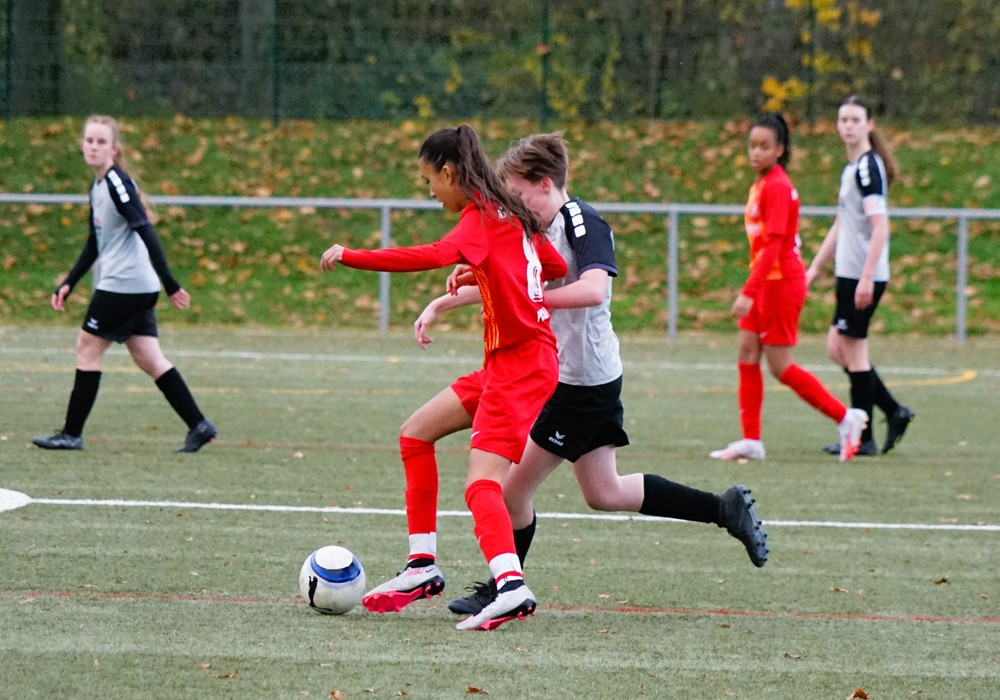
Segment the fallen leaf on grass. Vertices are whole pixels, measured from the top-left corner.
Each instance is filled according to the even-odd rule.
[[[784,658],[793,659],[799,659],[803,658],[803,656],[798,654],[793,654],[786,652],[783,654]]]
[[[330,692],[329,697],[333,698],[336,700],[344,700],[347,696],[346,692],[342,690],[334,690]]]
[[[949,583],[949,581],[947,577],[942,577],[934,581],[934,585],[939,585]]]
[[[466,693],[469,694],[488,694],[484,689],[473,686],[468,686]]]
[[[847,700],[867,700],[869,697],[863,689],[859,687],[852,694],[848,696]]]
[[[214,678],[223,679],[230,679],[235,678],[239,671],[240,670],[236,669],[232,673],[228,674],[215,675]]]

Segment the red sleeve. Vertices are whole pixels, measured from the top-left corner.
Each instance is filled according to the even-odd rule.
[[[551,242],[545,236],[536,236],[537,247],[539,259],[542,266],[542,282],[562,278],[567,274],[568,268],[565,261]]]
[[[344,249],[341,261],[343,265],[352,268],[373,271],[398,272],[412,272],[437,269],[462,262],[463,258],[459,250],[453,243],[443,239],[435,243],[417,246],[398,248],[386,248],[374,250],[358,250]]]
[[[757,257],[750,275],[742,291],[743,295],[751,298],[755,297],[764,281],[773,269],[781,254],[784,237],[793,233],[787,230],[792,197],[790,190],[777,185],[777,181],[771,179],[761,192],[759,205],[763,216],[762,229],[765,239],[763,248]]]
[[[759,291],[763,283],[779,258],[782,248],[782,237],[778,235],[769,235],[766,240],[765,246],[761,252],[741,293],[746,297],[754,298]]]

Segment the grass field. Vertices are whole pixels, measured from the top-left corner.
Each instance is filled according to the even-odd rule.
[[[525,572],[540,602],[536,616],[489,633],[458,633],[444,603],[486,572],[463,501],[467,435],[452,436],[438,445],[441,470],[439,561],[449,582],[444,597],[416,603],[399,614],[381,616],[356,609],[342,618],[317,615],[298,598],[297,575],[305,555],[323,544],[342,543],[360,556],[372,586],[395,574],[407,554],[402,475],[395,446],[398,425],[422,401],[481,360],[480,338],[441,331],[426,354],[404,335],[333,331],[162,329],[164,346],[221,432],[200,454],[175,455],[185,430],[150,382],[120,351],[108,355],[101,392],[80,453],[47,453],[29,444],[32,437],[60,427],[72,379],[74,327],[0,327],[0,488],[25,494],[31,502],[0,513],[0,648],[4,698],[336,697],[490,698],[846,698],[862,687],[869,698],[992,698],[1000,685],[1000,472],[995,424],[1000,412],[999,339],[975,338],[961,347],[944,338],[879,338],[872,351],[884,379],[919,416],[895,452],[842,465],[819,451],[835,428],[768,377],[764,427],[769,459],[761,463],[717,463],[706,453],[737,437],[735,335],[624,336],[626,421],[633,445],[619,451],[621,472],[650,472],[715,492],[741,481],[752,487],[773,551],[763,570],[751,566],[740,544],[715,526],[590,513],[566,468],[560,469],[538,493],[539,529]],[[797,357],[842,397],[847,380],[826,361],[820,337],[804,337]]]

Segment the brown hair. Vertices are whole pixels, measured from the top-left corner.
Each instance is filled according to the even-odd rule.
[[[873,149],[882,160],[885,166],[888,184],[892,184],[898,178],[898,169],[891,152],[888,146],[878,133],[873,128],[869,134],[869,139]],[[850,95],[841,102],[840,106],[850,105],[857,106],[863,109],[867,118],[871,118],[871,111],[865,101],[857,95]]]
[[[507,151],[497,164],[497,170],[502,178],[513,176],[535,183],[548,176],[555,186],[561,189],[567,186],[569,162],[566,143],[560,132],[546,134],[538,134],[522,138]]]
[[[525,206],[521,199],[511,194],[499,176],[491,166],[476,132],[471,126],[462,125],[458,127],[446,127],[435,132],[426,139],[419,152],[419,157],[439,171],[448,163],[455,167],[458,188],[466,198],[472,201],[481,212],[486,211],[495,216],[502,214],[519,219],[526,235],[533,233],[542,233],[545,229],[535,214]],[[500,210],[494,213],[493,206]]]

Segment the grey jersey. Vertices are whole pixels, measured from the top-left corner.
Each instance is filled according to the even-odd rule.
[[[860,278],[869,249],[873,227],[865,208],[867,203],[870,212],[887,214],[887,181],[884,163],[873,149],[861,156],[856,162],[847,164],[842,172],[838,206],[839,225],[835,254],[835,273],[837,277],[856,280]],[[889,245],[887,241],[881,252],[873,277],[876,282],[889,281]]]
[[[135,229],[149,225],[148,217],[140,201],[136,186],[126,173],[116,166],[111,168],[104,178],[94,181],[90,193],[92,231],[96,237],[98,256],[93,267],[94,289],[112,292],[133,294],[159,292],[160,280],[150,260],[149,250]]]
[[[567,263],[566,277],[546,283],[549,289],[565,286],[578,280],[581,273],[594,268],[605,269],[609,274],[606,295],[599,306],[565,309],[551,309],[551,327],[557,338],[561,383],[579,386],[598,386],[615,380],[622,375],[622,365],[619,352],[619,342],[612,328],[610,307],[612,282],[610,278],[617,275],[613,237],[610,225],[590,206],[574,198],[562,207],[549,226],[547,236]]]

